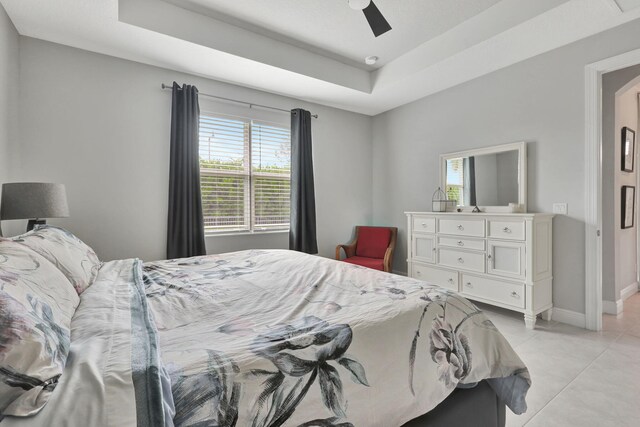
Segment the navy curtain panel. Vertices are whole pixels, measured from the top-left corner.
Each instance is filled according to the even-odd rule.
[[[463,188],[464,206],[477,206],[476,195],[476,185],[475,162],[475,158],[472,156],[463,160],[463,168],[464,184]]]
[[[317,254],[316,218],[314,184],[312,150],[311,112],[301,109],[294,109],[291,113],[291,203],[289,245],[289,249],[312,254]]]
[[[206,254],[200,183],[199,156],[199,118],[200,112],[198,100],[198,91],[195,86],[187,85],[180,86],[174,81],[172,92],[170,153],[170,171],[169,194],[167,248],[167,259],[190,257]]]

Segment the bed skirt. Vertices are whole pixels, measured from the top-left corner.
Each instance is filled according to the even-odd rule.
[[[461,426],[504,427],[506,407],[486,381],[481,381],[477,386],[471,389],[457,389],[434,409],[428,413],[403,425],[403,427],[440,427]]]

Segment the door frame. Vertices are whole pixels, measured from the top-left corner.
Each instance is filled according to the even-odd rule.
[[[585,325],[587,329],[598,331],[602,329],[602,239],[601,235],[602,225],[602,74],[635,65],[640,64],[640,48],[619,55],[585,65],[585,167],[584,171],[585,177]]]

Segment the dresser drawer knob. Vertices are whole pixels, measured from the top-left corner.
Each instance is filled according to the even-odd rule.
[[[486,256],[489,258],[487,259],[491,259],[492,257],[492,255],[490,254]]]
[[[448,281],[449,283],[453,284],[454,283],[454,279],[453,278],[449,278]]]
[[[511,233],[511,229],[508,227],[504,227],[503,230],[506,233]]]
[[[511,296],[515,298],[519,298],[519,296],[517,292],[513,291],[512,293],[511,291]]]
[[[463,264],[464,262],[464,260],[461,256],[459,259],[458,257],[458,262]]]
[[[421,225],[426,228],[427,226],[428,225],[424,222],[422,222]]]
[[[462,231],[463,229],[464,231],[464,228],[461,224],[457,226],[458,230]]]
[[[458,246],[464,246],[464,242],[463,241],[459,241],[457,242]]]
[[[417,270],[419,271],[416,272],[417,276],[421,276],[421,271]]]
[[[467,282],[466,285],[468,287],[472,288],[473,286],[471,282]]]

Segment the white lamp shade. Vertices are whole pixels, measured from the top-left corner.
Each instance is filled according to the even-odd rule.
[[[0,209],[0,220],[29,219],[64,218],[69,216],[69,210],[67,200],[66,189],[63,184],[45,183],[7,183],[2,185],[2,195]]]
[[[368,7],[371,2],[371,0],[348,0],[348,3],[351,8],[355,10],[362,10]]]

